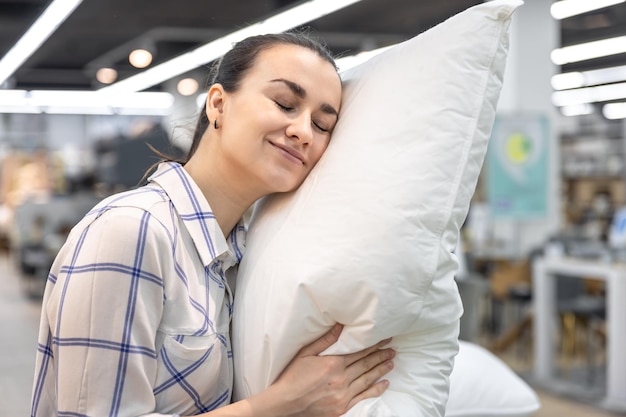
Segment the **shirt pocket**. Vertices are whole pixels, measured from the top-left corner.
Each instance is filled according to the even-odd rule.
[[[228,335],[213,334],[208,336],[170,335],[165,335],[162,346],[159,352],[155,387],[154,392],[158,410],[168,413],[191,414],[196,414],[210,410],[229,403],[232,389],[233,372]]]
[[[213,334],[214,335],[202,336],[184,336],[180,335],[176,336],[166,335],[163,342],[163,346],[160,353],[166,355],[172,360],[178,358],[182,360],[195,362],[201,360],[204,356],[208,356],[211,352],[216,344],[222,343],[218,340],[217,335]]]

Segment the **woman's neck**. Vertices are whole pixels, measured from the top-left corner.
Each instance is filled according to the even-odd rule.
[[[247,209],[252,205],[253,201],[240,195],[236,187],[233,187],[233,182],[231,178],[225,177],[209,167],[205,164],[200,164],[192,158],[184,167],[199,187],[208,202],[219,226],[226,238],[239,221]]]

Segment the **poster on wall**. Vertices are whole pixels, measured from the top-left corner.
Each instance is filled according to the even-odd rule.
[[[547,216],[548,193],[549,129],[547,116],[541,115],[498,115],[494,124],[488,152],[486,171],[489,208],[492,216],[501,218],[522,219],[542,217]]]

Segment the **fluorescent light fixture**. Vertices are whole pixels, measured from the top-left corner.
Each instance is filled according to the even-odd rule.
[[[16,106],[14,107],[22,106],[27,104],[27,98],[28,92],[25,90],[0,90],[0,106]]]
[[[566,106],[560,108],[561,113],[565,116],[573,116],[588,115],[594,113],[594,108],[592,104],[586,103],[578,104]]]
[[[600,9],[621,3],[624,3],[626,0],[563,0],[561,1],[557,1],[551,5],[550,11],[553,18],[558,19],[558,20]]]
[[[54,0],[27,31],[6,54],[0,61],[0,86],[48,39],[48,38],[65,20],[83,0]]]
[[[551,84],[554,90],[562,90],[574,88],[579,88],[585,86],[585,80],[584,76],[582,72],[572,72],[568,73],[563,73],[554,75],[551,79]]]
[[[17,113],[22,114],[38,114],[43,112],[40,109],[32,107],[26,106],[17,107],[15,106],[8,106],[0,105],[0,114],[5,113],[9,113],[13,114]]]
[[[622,66],[619,66],[581,72],[574,72],[558,74],[554,75],[551,80],[552,86],[555,90],[561,90],[584,87],[617,82],[626,81],[626,65]]]
[[[552,94],[552,101],[554,105],[560,107],[577,104],[601,102],[606,101],[618,100],[626,98],[626,82],[622,83],[612,84],[607,85],[560,91],[557,91]]]
[[[604,116],[608,119],[612,119],[613,120],[618,119],[622,119],[626,118],[626,102],[621,102],[617,103],[610,103],[603,106],[602,112]]]
[[[362,0],[309,0],[262,21],[229,34],[170,60],[162,63],[140,73],[101,89],[112,92],[129,92],[140,91],[170,79],[206,64],[220,57],[232,48],[233,44],[249,36],[270,33],[280,33],[314,20],[358,2]]]
[[[148,92],[107,94],[95,91],[35,90],[31,91],[21,90],[0,90],[0,113],[37,113],[60,114],[101,114],[166,115],[170,113],[175,98],[169,93],[163,92]]]
[[[582,61],[601,57],[613,55],[626,52],[626,36],[617,36],[619,37],[610,38],[559,48],[552,51],[551,56],[552,62],[556,65],[563,65],[569,63]]]

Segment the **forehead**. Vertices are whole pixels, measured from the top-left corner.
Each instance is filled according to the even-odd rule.
[[[298,84],[306,90],[307,94],[325,96],[324,101],[331,105],[338,106],[341,99],[341,81],[334,66],[316,52],[301,46],[285,44],[279,44],[259,52],[253,66],[244,79],[244,84],[248,81],[262,85],[277,79],[285,79]]]

